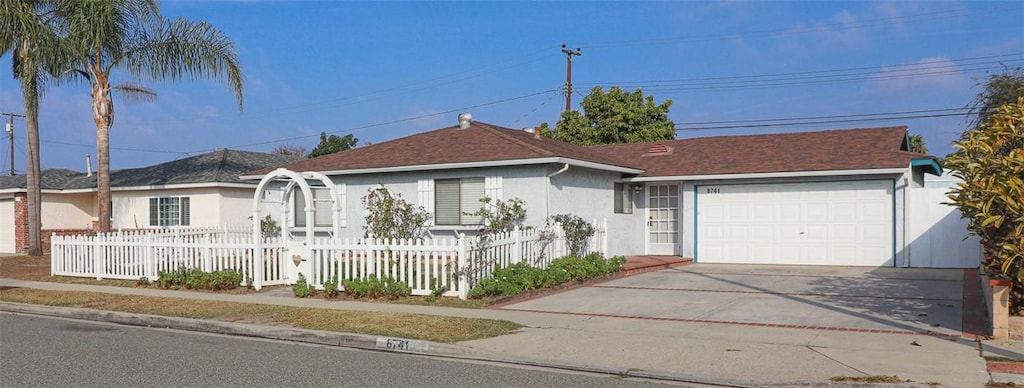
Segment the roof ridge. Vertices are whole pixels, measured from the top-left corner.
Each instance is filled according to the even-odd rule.
[[[492,131],[501,137],[511,140],[535,151],[543,155],[554,155],[556,154],[542,147],[528,143],[508,134],[502,133],[504,130],[496,128],[489,124],[483,123],[478,123],[483,127]],[[506,130],[512,130],[511,128]]]

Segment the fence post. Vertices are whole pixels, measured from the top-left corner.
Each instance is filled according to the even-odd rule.
[[[210,234],[206,234],[202,240],[202,247],[203,245],[201,261],[202,260],[201,266],[202,264],[203,271],[209,273],[213,272],[212,243],[212,237]]]
[[[608,241],[608,221],[606,217],[602,221],[600,231],[600,241],[602,254],[605,258],[609,258]]]
[[[150,232],[145,235],[144,251],[145,269],[145,275],[150,281],[154,281],[158,280],[154,254],[153,239],[153,233]]]
[[[462,300],[468,299],[469,286],[468,277],[468,273],[466,263],[468,252],[467,242],[465,234],[458,234],[458,245],[456,261],[457,265],[458,283],[458,297]]]
[[[517,224],[512,232],[513,242],[513,246],[511,252],[510,264],[514,264],[522,262],[522,248],[521,244],[522,236],[522,232],[521,228]]]
[[[55,276],[55,272],[59,264],[62,260],[63,253],[56,249],[58,237],[55,232],[52,232],[50,242],[51,240],[51,250],[50,248],[51,256],[51,276]],[[60,267],[63,269],[63,266]]]
[[[101,268],[103,267],[103,259],[101,241],[105,240],[104,239],[104,233],[98,233],[93,240],[94,259],[93,268],[93,272],[97,280],[102,280]]]

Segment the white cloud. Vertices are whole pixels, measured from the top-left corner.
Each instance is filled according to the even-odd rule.
[[[909,64],[885,66],[880,72],[872,76],[868,82],[868,92],[893,94],[906,93],[921,93],[922,89],[945,88],[958,88],[970,84],[970,77],[961,73],[959,67],[947,57],[928,57]]]

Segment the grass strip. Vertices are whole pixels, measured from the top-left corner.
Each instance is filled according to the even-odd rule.
[[[300,328],[349,333],[356,333],[451,343],[498,336],[508,334],[521,327],[516,323],[499,320],[398,313],[353,311],[215,301],[129,295],[119,295],[90,292],[75,292],[12,288],[0,291],[0,301],[64,307],[71,307],[144,314],[235,322],[285,325]]]

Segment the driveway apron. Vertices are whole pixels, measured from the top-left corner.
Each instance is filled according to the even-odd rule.
[[[639,319],[851,331],[960,335],[962,330],[963,269],[935,269],[754,265],[696,264],[628,277],[502,307],[502,309],[577,315],[607,316]]]

